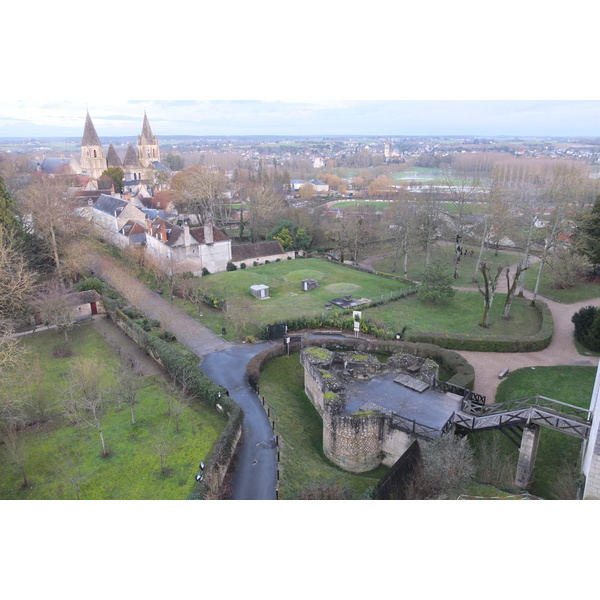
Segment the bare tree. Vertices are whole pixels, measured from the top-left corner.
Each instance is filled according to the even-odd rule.
[[[30,223],[33,234],[41,241],[42,249],[54,263],[59,280],[64,282],[63,259],[66,246],[86,230],[87,222],[76,213],[77,204],[76,200],[68,195],[67,190],[68,182],[59,177],[35,176],[30,185],[19,194],[19,205],[26,222]]]
[[[108,410],[110,403],[101,380],[102,376],[102,369],[93,358],[78,357],[73,361],[67,377],[67,385],[64,391],[65,409],[71,416],[75,416],[76,420],[97,431],[101,441],[103,456],[107,456],[109,452],[105,442],[102,421],[104,416]]]
[[[225,311],[229,322],[232,323],[238,338],[242,337],[247,326],[254,323],[253,317],[255,310],[255,302],[250,298],[243,297],[239,298],[234,298],[227,301]]]
[[[200,225],[214,218],[220,221],[222,217],[225,203],[223,198],[226,182],[225,175],[220,171],[199,164],[179,172],[173,176],[170,187],[174,195],[174,203],[179,212],[187,214],[193,214]]]
[[[265,238],[266,234],[271,230],[284,213],[285,205],[282,196],[278,193],[274,191],[271,184],[267,182],[246,187],[249,218],[248,227],[249,225],[251,241],[254,242]]]
[[[428,491],[428,496],[439,496],[458,489],[471,481],[476,474],[476,467],[473,450],[469,444],[467,438],[458,438],[451,434],[446,434],[432,441],[421,445],[422,467],[422,474],[424,482],[424,486]]]
[[[30,485],[25,468],[27,457],[25,443],[23,437],[23,433],[19,423],[15,421],[6,421],[3,425],[3,439],[5,451],[10,462],[18,469],[22,476],[23,480],[22,487],[26,488]]]
[[[131,423],[135,425],[135,406],[139,401],[138,394],[146,385],[144,377],[136,373],[133,368],[122,367],[117,376],[116,380],[115,397],[118,402],[122,402],[130,408],[131,416]]]
[[[161,475],[165,475],[167,473],[166,464],[166,458],[175,450],[175,446],[173,438],[167,424],[164,424],[155,435],[152,441],[151,446],[152,452],[158,455],[160,463],[160,471]]]
[[[502,319],[509,319],[511,309],[513,300],[516,294],[517,286],[522,274],[528,267],[524,266],[524,260],[517,264],[512,282],[510,280],[510,266],[506,266],[507,293],[503,310]]]
[[[8,232],[0,226],[0,321],[17,318],[25,313],[31,301],[31,296],[37,280],[37,275],[30,267],[13,234]]]
[[[75,322],[72,309],[65,291],[58,281],[55,280],[49,283],[38,293],[36,301],[36,306],[43,322],[50,327],[56,327],[57,331],[64,334],[66,343],[69,343],[68,330],[71,329]]]
[[[481,293],[484,299],[484,313],[480,325],[485,328],[489,328],[489,318],[497,286],[498,280],[503,269],[503,267],[499,266],[495,275],[492,275],[490,264],[484,260],[480,266],[480,272],[483,278],[483,289],[478,280],[476,281],[479,292]]]

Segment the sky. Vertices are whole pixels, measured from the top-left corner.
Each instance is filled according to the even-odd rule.
[[[50,136],[82,136],[87,109],[100,137],[139,135],[145,110],[154,134],[160,137],[171,135],[225,136],[248,135],[315,136],[338,135],[376,135],[380,136],[423,135],[528,136],[600,136],[600,101],[552,100],[326,100],[126,100],[122,99],[105,101],[92,98],[87,102],[68,100],[27,100],[9,101],[0,99],[0,137],[28,138]]]
[[[567,7],[539,10],[537,1],[507,0],[487,6],[473,0],[431,0],[423,6],[402,6],[382,0],[371,5],[339,0],[303,0],[302,5],[283,5],[272,0],[210,4],[182,0],[172,9],[150,10],[148,2],[105,0],[101,11],[72,0],[61,0],[60,19],[55,5],[35,2],[36,20],[30,19],[31,4],[11,3],[7,9],[9,26],[3,32],[4,57],[0,82],[0,137],[81,136],[87,109],[100,136],[139,135],[145,108],[155,135],[303,135],[312,136],[345,135],[600,136],[600,86],[597,82],[596,23],[587,0],[572,0]]]

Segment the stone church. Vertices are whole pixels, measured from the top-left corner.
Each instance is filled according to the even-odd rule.
[[[124,182],[152,182],[154,171],[159,168],[163,168],[160,162],[160,150],[158,138],[154,136],[145,111],[141,133],[137,139],[137,149],[130,143],[122,161],[111,142],[108,148],[106,155],[88,111],[86,117],[79,161],[79,173],[98,180],[104,170],[110,167],[119,167],[124,170]]]

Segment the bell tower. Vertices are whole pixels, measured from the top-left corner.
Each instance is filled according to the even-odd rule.
[[[88,111],[86,117],[84,132],[81,144],[81,158],[80,163],[82,174],[87,175],[95,179],[99,178],[104,170],[107,168],[102,146]]]
[[[151,166],[151,163],[156,161],[160,162],[160,150],[157,136],[153,135],[146,113],[144,110],[144,117],[142,131],[137,143],[138,149],[138,157],[140,162],[143,167],[147,167]]]

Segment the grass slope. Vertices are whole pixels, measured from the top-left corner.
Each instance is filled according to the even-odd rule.
[[[71,361],[77,356],[93,356],[104,371],[106,386],[113,382],[113,369],[118,366],[118,358],[103,338],[89,325],[77,327],[70,335],[73,357],[52,359],[53,346],[60,344],[61,336],[49,331],[24,338],[23,343],[29,347],[32,358],[37,355],[46,374],[45,389],[50,398],[49,408],[55,416],[48,422],[31,428],[24,433],[27,477],[34,484],[27,488],[21,488],[22,479],[9,462],[4,452],[0,452],[0,499],[76,499],[74,479],[80,480],[80,495],[82,499],[186,499],[195,485],[194,477],[200,460],[205,460],[225,425],[225,418],[195,401],[190,404],[180,418],[180,431],[176,434],[174,423],[167,413],[167,391],[163,379],[146,377],[146,387],[139,392],[136,410],[136,424],[132,424],[129,407],[114,407],[103,420],[104,434],[111,455],[102,459],[98,433],[79,425],[71,425],[59,414],[60,384],[64,379]],[[167,473],[161,474],[159,457],[153,447],[164,428],[168,431],[173,450],[166,458]]]
[[[336,481],[351,490],[352,497],[358,497],[369,487],[375,484],[387,470],[384,466],[365,474],[351,474],[340,469],[334,465],[324,456],[322,448],[322,419],[305,394],[303,380],[303,371],[297,352],[289,357],[281,357],[268,362],[261,375],[260,384],[261,393],[271,410],[271,417],[275,420],[276,428],[281,440],[280,497],[284,499],[293,499],[303,490],[314,484]]]

